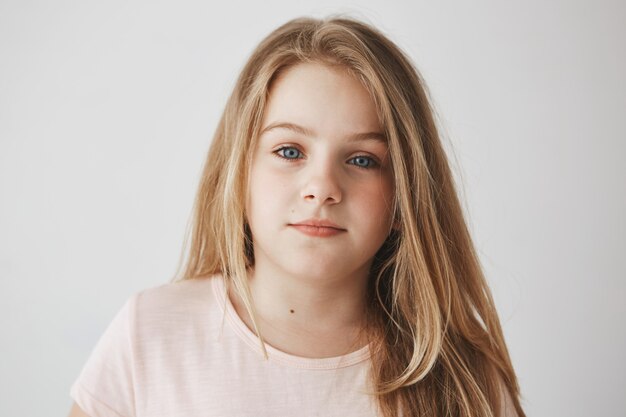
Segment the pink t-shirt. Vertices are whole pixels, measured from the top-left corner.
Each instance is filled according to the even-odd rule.
[[[144,290],[130,297],[102,335],[70,391],[71,398],[91,417],[119,416],[124,417],[140,417],[283,416],[316,416],[365,417],[378,415],[374,398],[367,393],[370,351],[367,347],[340,357],[316,359],[293,356],[266,345],[269,359],[265,361],[257,338],[238,316],[226,294],[222,278],[217,275],[209,278],[180,281]]]

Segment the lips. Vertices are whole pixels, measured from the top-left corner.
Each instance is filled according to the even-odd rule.
[[[347,231],[328,219],[308,219],[300,222],[289,224],[289,226],[307,235],[317,237],[328,237],[333,236]]]

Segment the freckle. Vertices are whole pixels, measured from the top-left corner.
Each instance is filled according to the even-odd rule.
[[[292,313],[293,315],[294,311],[293,309],[292,309],[290,309],[290,313]]]

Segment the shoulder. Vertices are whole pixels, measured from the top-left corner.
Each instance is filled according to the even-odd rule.
[[[186,280],[164,284],[143,290],[131,296],[110,323],[93,350],[81,373],[71,389],[71,396],[88,415],[96,416],[112,414],[130,416],[135,408],[136,395],[144,395],[147,386],[154,397],[162,397],[171,391],[171,381],[191,381],[195,384],[193,377],[198,375],[198,364],[204,361],[208,352],[219,352],[213,342],[218,336],[221,323],[223,301],[219,298],[220,288],[224,288],[218,275],[206,278]],[[136,392],[137,386],[142,387],[141,393]]]
[[[203,278],[191,279],[173,282],[145,289],[131,296],[126,305],[131,332],[144,337],[152,337],[157,334],[173,336],[180,333],[199,326],[206,326],[218,319],[223,308],[217,293],[222,290],[221,276],[215,275]]]
[[[169,310],[188,310],[195,307],[206,305],[207,301],[214,299],[215,287],[221,287],[221,282],[215,282],[221,280],[220,275],[213,275],[208,277],[182,280],[168,283],[145,289],[135,294],[131,297],[131,301],[135,304],[137,309],[144,311],[168,309]]]

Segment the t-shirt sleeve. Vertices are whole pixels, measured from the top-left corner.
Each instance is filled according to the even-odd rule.
[[[135,417],[135,380],[134,375],[135,359],[133,338],[134,316],[137,294],[126,301],[100,338],[70,390],[70,395],[79,406],[83,410],[91,417]]]

